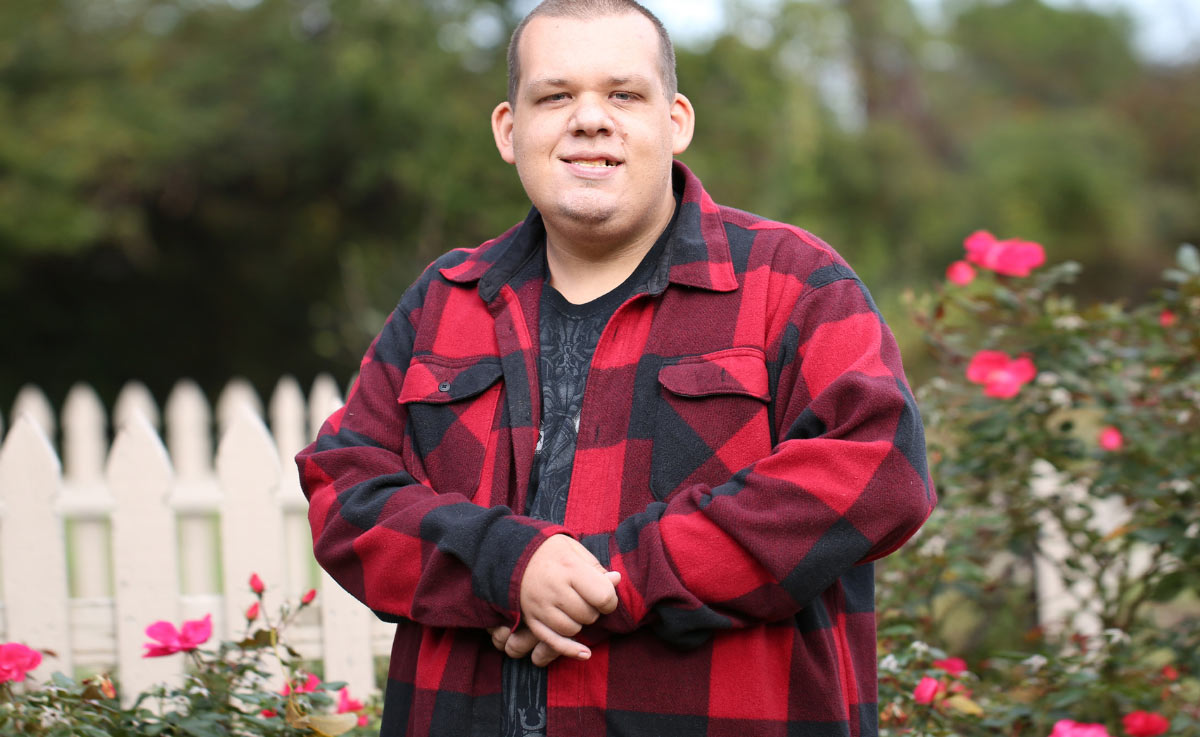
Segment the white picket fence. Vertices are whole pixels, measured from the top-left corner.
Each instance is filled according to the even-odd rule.
[[[285,596],[293,601],[312,587],[320,593],[284,637],[307,659],[323,662],[326,679],[346,681],[356,698],[375,692],[374,659],[389,652],[392,628],[374,617],[315,566],[303,497],[292,458],[315,434],[322,420],[341,404],[340,391],[330,377],[316,380],[306,403],[298,382],[285,377],[274,390],[265,419],[261,402],[246,382],[232,381],[220,395],[215,412],[194,382],[182,381],[172,390],[161,416],[148,390],[136,382],[125,387],[112,410],[112,443],[105,410],[93,389],[79,384],[70,391],[61,410],[61,435],[51,405],[38,389],[26,386],[16,400],[0,452],[0,642],[16,641],[55,652],[32,674],[41,681],[53,673],[115,672],[127,696],[154,684],[179,679],[186,664],[181,656],[143,659],[146,626],[159,619],[173,622],[213,615],[213,641],[239,638],[246,630],[245,610],[254,600],[247,583],[253,572],[267,583],[265,610],[274,613]]]

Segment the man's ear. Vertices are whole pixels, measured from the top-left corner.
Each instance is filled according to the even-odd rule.
[[[692,105],[686,96],[677,92],[671,104],[671,117],[674,128],[672,139],[672,151],[675,156],[684,152],[689,146],[693,136],[695,123],[695,113]]]
[[[514,111],[509,101],[503,101],[494,108],[491,118],[491,122],[495,143],[502,159],[510,164],[514,164],[515,160],[512,137]]]

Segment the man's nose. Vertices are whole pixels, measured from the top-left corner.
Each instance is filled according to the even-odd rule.
[[[580,97],[577,103],[571,121],[572,132],[578,135],[594,136],[614,133],[614,122],[604,101],[591,96]]]

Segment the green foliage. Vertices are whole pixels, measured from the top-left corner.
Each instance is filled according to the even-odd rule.
[[[1157,711],[1172,721],[1173,735],[1200,735],[1200,568],[1200,488],[1200,258],[1193,246],[1183,246],[1156,297],[1142,304],[1100,303],[1082,307],[1063,290],[1081,271],[1071,261],[1016,279],[984,271],[965,287],[949,284],[912,302],[940,371],[918,394],[942,505],[913,547],[884,563],[880,599],[882,671],[881,704],[893,730],[913,729],[915,734],[1025,734],[1044,737],[1058,719],[1103,723],[1116,735],[1122,716],[1137,710]],[[981,349],[1031,357],[1038,375],[1012,398],[994,398],[967,377],[967,368]],[[1077,610],[1038,610],[1039,589],[1057,578],[1079,602]],[[975,665],[966,676],[951,676],[931,663],[941,655],[921,642],[940,642]],[[937,679],[947,689],[930,704],[915,704],[913,694],[922,677]],[[1169,678],[1164,666],[1184,675]]]

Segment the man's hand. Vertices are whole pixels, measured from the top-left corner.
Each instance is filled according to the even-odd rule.
[[[507,627],[500,626],[488,629],[493,645],[511,658],[521,658],[531,654],[531,659],[534,665],[545,667],[559,657],[559,653],[553,650],[550,646],[534,637],[527,627],[521,626],[515,632]]]
[[[591,654],[589,649],[570,638],[579,632],[583,626],[595,622],[600,615],[610,613],[616,609],[618,602],[615,585],[621,580],[619,572],[607,571],[589,551],[573,538],[562,534],[552,536],[534,552],[521,579],[520,604],[525,623],[531,635],[559,655],[586,660]],[[519,640],[513,650],[524,648],[524,640]]]

